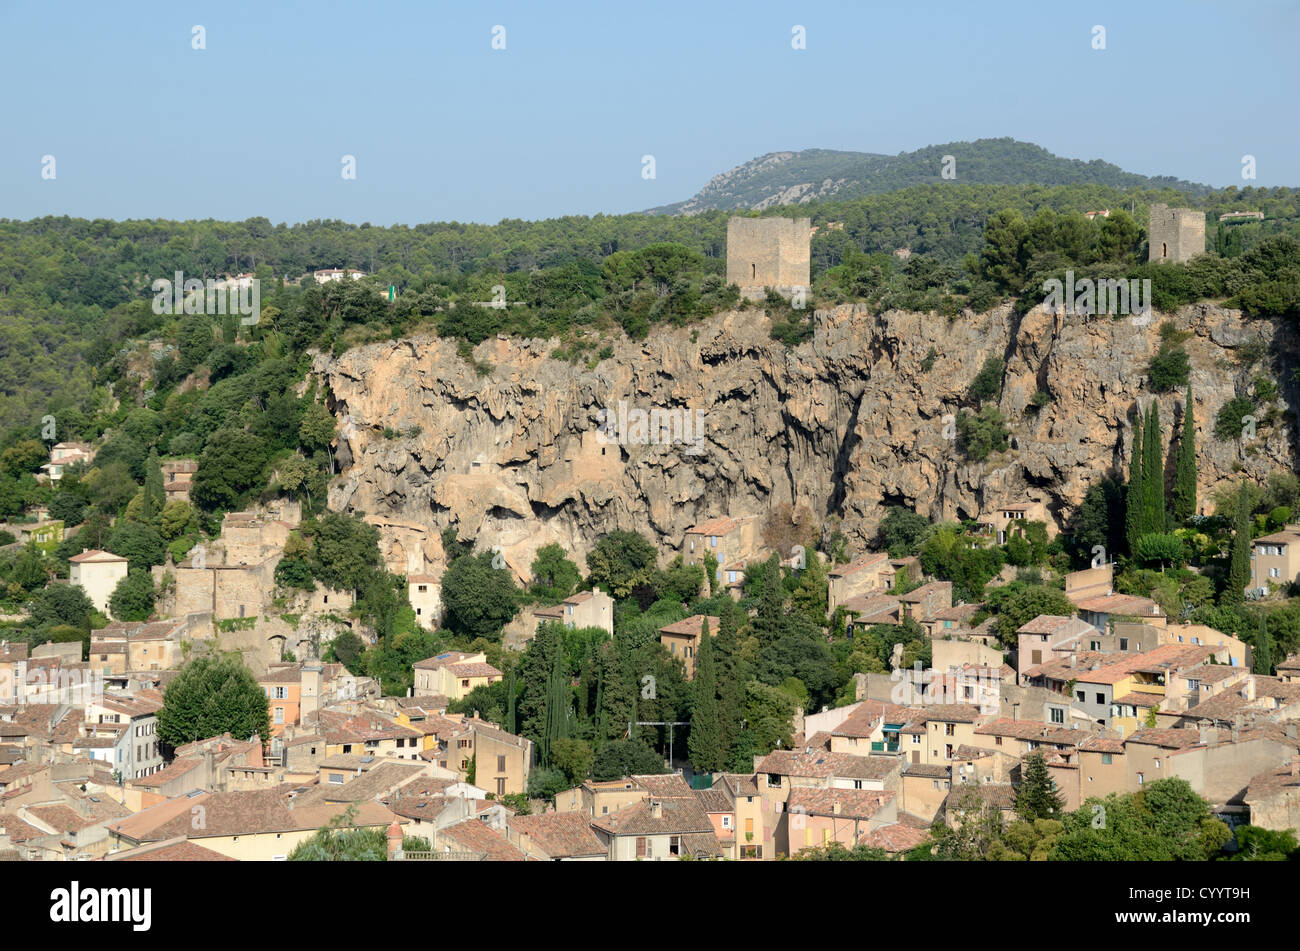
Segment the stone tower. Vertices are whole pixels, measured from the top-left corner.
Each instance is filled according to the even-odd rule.
[[[766,287],[772,287],[789,297],[796,286],[808,290],[810,281],[810,248],[811,226],[810,219],[731,217],[728,222],[727,241],[727,283],[739,285],[743,298],[763,300]]]
[[[1186,208],[1172,208],[1163,204],[1155,204],[1150,207],[1149,229],[1149,261],[1173,261],[1184,262],[1205,252],[1205,216],[1203,211]]]

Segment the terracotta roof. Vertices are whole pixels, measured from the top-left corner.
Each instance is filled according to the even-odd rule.
[[[182,840],[153,846],[149,845],[138,847],[127,852],[120,853],[110,858],[117,861],[159,861],[163,862],[180,861],[238,861],[230,857],[192,842]]]
[[[859,838],[859,844],[872,848],[878,848],[893,854],[905,852],[930,840],[931,835],[928,830],[900,823],[881,827]]]
[[[90,549],[68,559],[70,563],[80,563],[93,561],[105,563],[114,562],[127,562],[126,558],[114,554],[106,551],[95,549]]]
[[[975,728],[975,734],[1009,737],[1040,743],[1073,746],[1077,746],[1092,735],[1083,731],[1051,726],[1040,722],[1013,720],[1009,718],[1002,718]]]
[[[550,858],[582,857],[607,854],[607,849],[591,828],[589,821],[581,812],[560,813],[550,812],[541,815],[519,816],[512,817],[508,823],[511,829],[529,837],[530,843]]]
[[[1148,598],[1117,593],[1108,595],[1093,597],[1074,602],[1077,609],[1091,612],[1132,616],[1163,617],[1164,613],[1156,602]]]
[[[867,569],[881,567],[888,557],[886,553],[868,553],[861,556],[847,564],[838,566],[831,569],[828,574],[833,578],[846,577]]]
[[[738,524],[736,520],[722,515],[706,521],[686,530],[686,534],[713,535],[725,535],[734,529]]]
[[[437,831],[435,835],[438,849],[443,846],[444,842],[458,846],[458,850],[485,853],[487,861],[526,861],[526,855],[480,819],[472,818]]]
[[[703,622],[706,616],[698,614],[658,629],[661,634],[665,634],[692,637],[699,637],[701,632]],[[720,617],[707,616],[711,636],[716,636],[720,625]]]
[[[1123,741],[1119,739],[1093,735],[1082,741],[1078,746],[1079,751],[1117,754],[1121,754],[1125,751]]]
[[[713,826],[704,808],[695,797],[685,798],[645,799],[630,804],[614,812],[594,818],[591,823],[594,828],[612,835],[678,835],[692,832],[713,834]],[[660,813],[657,818],[654,813],[657,807]]]
[[[503,676],[502,672],[490,664],[482,662],[464,663],[448,664],[446,669],[456,677],[461,678],[488,677],[499,677]]]
[[[842,753],[816,751],[806,754],[801,751],[777,750],[771,753],[758,764],[755,772],[806,778],[825,778],[833,776],[843,778],[881,780],[894,773],[901,765],[900,759],[892,756],[865,757]]]
[[[203,837],[295,831],[315,831],[344,810],[341,803],[289,809],[288,794],[294,787],[282,786],[265,789],[217,793],[203,793],[171,799],[110,824],[109,828],[136,842],[154,841],[178,836]],[[353,807],[358,809],[356,824],[363,826],[388,825],[394,816],[389,810],[374,802],[363,802]],[[192,809],[202,805],[205,825],[198,834],[192,826]]]
[[[1093,627],[1080,619],[1072,616],[1039,615],[1017,629],[1017,633],[1030,634],[1076,633],[1080,630],[1086,630],[1097,631]]]
[[[894,798],[894,792],[876,792],[863,790],[831,789],[820,789],[808,787],[797,787],[791,790],[788,802],[788,810],[816,816],[841,816],[868,820]]]
[[[694,792],[680,773],[666,773],[664,774],[638,774],[628,777],[636,784],[649,793],[652,797],[661,798],[690,798],[694,796]]]

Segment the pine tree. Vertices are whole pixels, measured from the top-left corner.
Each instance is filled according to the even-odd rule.
[[[1251,533],[1250,529],[1251,517],[1249,495],[1244,481],[1239,491],[1233,541],[1226,587],[1220,599],[1220,606],[1243,603],[1245,587],[1250,583],[1250,553]]]
[[[1143,482],[1144,458],[1142,441],[1144,424],[1144,416],[1140,411],[1133,432],[1130,455],[1130,470],[1126,496],[1125,536],[1130,553],[1136,551],[1137,540],[1142,536],[1142,507],[1144,500]]]
[[[1175,482],[1172,494],[1172,511],[1175,522],[1180,525],[1196,514],[1197,502],[1197,484],[1198,478],[1195,439],[1195,425],[1191,386],[1189,382],[1186,390],[1182,431],[1177,462]]]
[[[1261,614],[1260,625],[1253,651],[1253,659],[1252,668],[1254,673],[1269,676],[1273,675],[1272,641],[1268,629],[1266,615]]]
[[[1164,533],[1166,526],[1164,487],[1164,471],[1158,403],[1153,401],[1148,414],[1144,436],[1144,459],[1143,472],[1144,496],[1142,534]]]
[[[695,771],[703,773],[711,773],[721,768],[724,762],[717,693],[717,671],[711,635],[707,618],[702,623],[694,681],[696,696],[691,715],[690,733],[688,739],[688,752]]]
[[[1064,809],[1064,801],[1048,771],[1043,754],[1039,751],[1027,755],[1022,762],[1022,782],[1015,796],[1015,808],[1021,819],[1030,822],[1040,819],[1058,819]]]

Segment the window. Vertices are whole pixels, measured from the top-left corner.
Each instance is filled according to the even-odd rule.
[[[1057,724],[1064,724],[1064,710],[1060,708],[1050,708],[1050,718],[1052,723]]]
[[[1101,756],[1102,765],[1112,765],[1113,761],[1113,754],[1107,753],[1103,753]]]
[[[1128,639],[1123,637],[1119,638],[1119,651],[1128,651]]]
[[[1076,691],[1076,695],[1077,699],[1081,702],[1085,701],[1085,691]]]
[[[945,736],[955,736],[955,724],[951,723],[945,724]]]
[[[1104,705],[1106,701],[1105,700],[1105,695],[1101,692],[1096,692],[1096,703],[1100,705]]]
[[[855,790],[859,790],[863,789],[863,780],[854,780],[853,783],[854,783],[853,787]]]
[[[1100,642],[1095,640],[1090,642],[1090,651],[1100,651],[1101,647]]]
[[[680,836],[669,836],[669,855],[680,855]]]
[[[918,734],[911,734],[912,743],[915,745],[919,745],[921,741],[921,736]]]
[[[1142,785],[1144,782],[1144,775],[1141,771],[1137,775],[1139,785]]]
[[[328,780],[330,784],[343,784],[344,780],[343,774],[339,773],[330,773],[328,776]]]
[[[648,845],[648,841],[646,837],[637,837],[636,842],[636,851],[635,853],[637,858],[643,858],[649,856]]]
[[[497,772],[506,772],[506,755],[497,755]]]
[[[282,725],[285,721],[284,716],[284,707],[274,707],[274,723]]]
[[[716,548],[717,546],[717,536],[710,536],[710,546]]]
[[[780,788],[782,784],[781,776],[778,774],[767,774],[766,781],[768,788]]]
[[[1156,758],[1154,761],[1155,768],[1161,768],[1161,762],[1160,758]]]
[[[995,736],[995,746],[1001,746],[1003,742],[1003,738],[1000,736]]]
[[[1194,691],[1198,690],[1200,688],[1200,684],[1199,680],[1195,679],[1188,679],[1188,686],[1189,690]]]
[[[727,829],[732,829],[732,817],[729,815],[723,815],[721,818],[721,822],[722,828]]]
[[[506,779],[504,777],[496,778],[496,794],[499,796],[504,796],[505,792]]]

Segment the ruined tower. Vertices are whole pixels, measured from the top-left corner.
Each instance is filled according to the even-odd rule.
[[[1172,208],[1163,204],[1155,204],[1150,207],[1149,228],[1149,261],[1186,261],[1205,252],[1205,216],[1203,211],[1186,208]]]
[[[789,297],[796,287],[808,289],[810,281],[810,247],[811,227],[810,218],[759,218],[733,217],[728,220],[727,243],[727,283],[739,285],[743,298],[762,300],[767,287],[772,287]]]

